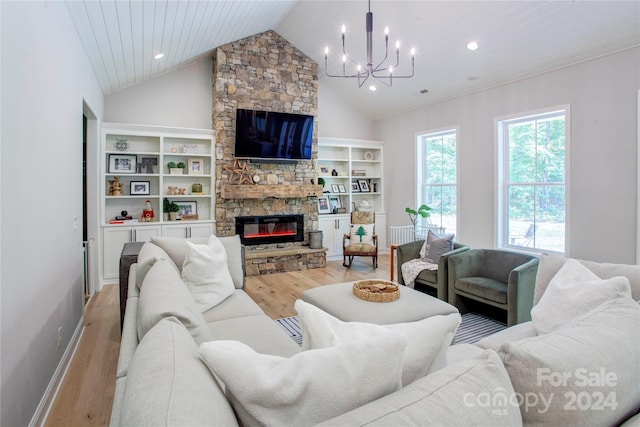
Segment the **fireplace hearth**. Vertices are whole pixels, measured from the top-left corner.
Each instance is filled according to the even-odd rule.
[[[304,240],[304,215],[270,215],[266,216],[240,216],[235,218],[235,224],[236,232],[240,237],[242,244],[247,245],[257,245],[275,243],[296,242],[300,242]]]

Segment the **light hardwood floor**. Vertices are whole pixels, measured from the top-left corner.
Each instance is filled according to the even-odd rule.
[[[46,421],[45,427],[70,426],[105,426],[109,424],[114,394],[118,354],[120,345],[119,292],[117,285],[107,285],[89,301],[84,318],[85,327],[77,351]],[[330,261],[325,268],[286,273],[278,273],[270,275],[246,277],[246,292],[257,302],[267,315],[274,319],[296,315],[293,304],[301,295],[304,290],[324,285],[357,280],[374,278],[389,279],[389,255],[379,255],[378,269],[374,270],[370,258],[356,258],[349,270],[342,266],[342,261]]]

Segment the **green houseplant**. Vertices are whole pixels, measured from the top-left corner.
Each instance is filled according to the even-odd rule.
[[[171,161],[167,163],[167,167],[169,170],[170,174],[174,175],[178,175],[183,173],[184,163],[180,162],[177,166],[176,163],[172,161]],[[179,166],[182,165],[182,167]]]
[[[180,209],[178,204],[174,202],[169,201],[168,198],[164,198],[163,203],[163,213],[167,215],[169,220],[173,221],[177,219],[177,213],[178,213]]]
[[[409,216],[413,226],[416,227],[417,220],[419,216],[423,218],[428,218],[432,209],[428,206],[423,204],[416,210],[409,207],[405,207],[405,211]]]

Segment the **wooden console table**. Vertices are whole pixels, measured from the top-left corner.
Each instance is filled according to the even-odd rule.
[[[394,269],[395,264],[394,259],[394,257],[395,251],[399,245],[395,244],[391,244],[393,245],[390,245],[390,281],[394,281],[395,272]],[[398,273],[401,274],[401,272]]]

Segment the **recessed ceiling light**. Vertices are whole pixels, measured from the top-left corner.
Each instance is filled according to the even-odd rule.
[[[427,89],[423,89],[418,92],[421,94],[425,94],[429,92],[429,90]]]
[[[164,57],[164,53],[159,53],[155,55],[154,58],[155,59],[157,60],[162,58]]]
[[[471,51],[474,51],[478,49],[479,47],[478,43],[476,41],[472,41],[467,44],[467,49]]]
[[[376,91],[377,89],[375,85],[370,85],[369,88],[371,91]]]

